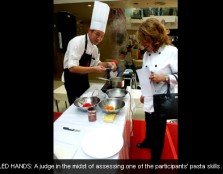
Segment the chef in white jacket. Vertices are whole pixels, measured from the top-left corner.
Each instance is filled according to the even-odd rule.
[[[74,37],[74,38],[69,41],[66,52],[65,52],[63,68],[64,68],[64,72],[62,76],[62,80],[64,83],[70,105],[78,98],[89,88],[89,84],[88,73],[96,72],[97,73],[105,73],[107,67],[113,69],[111,70],[116,70],[116,64],[113,62],[100,62],[100,54],[99,50],[97,46],[103,39],[105,32],[108,18],[110,9],[108,5],[98,1],[94,1],[94,7],[92,15],[91,24],[87,34]]]

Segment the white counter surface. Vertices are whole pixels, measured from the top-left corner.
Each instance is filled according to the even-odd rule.
[[[103,121],[103,116],[106,115],[98,106],[97,109],[97,120],[93,122],[88,122],[88,116],[87,112],[82,111],[75,107],[75,105],[71,105],[54,123],[54,155],[59,159],[94,159],[95,157],[90,156],[83,151],[83,146],[81,143],[83,142],[83,138],[92,132],[99,130],[108,130],[112,131],[113,130],[120,133],[120,136],[122,136],[124,141],[122,149],[108,158],[109,159],[129,159],[130,138],[131,134],[131,121],[132,113],[130,109],[130,97],[129,92],[123,99],[125,105],[122,109],[117,115],[113,123],[108,123]],[[102,100],[107,96],[101,91],[102,85],[93,84],[82,96],[86,95],[90,95],[96,88],[99,92],[98,97]],[[62,127],[67,127],[71,129],[75,129],[74,131],[66,130]],[[128,86],[127,90],[130,91],[130,89]]]

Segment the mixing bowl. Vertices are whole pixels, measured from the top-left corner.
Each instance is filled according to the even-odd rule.
[[[121,98],[125,97],[128,92],[124,89],[117,88],[114,88],[107,90],[106,93],[107,94],[109,98]]]
[[[118,98],[108,98],[106,99],[105,99],[100,102],[99,103],[98,105],[101,110],[102,108],[102,111],[108,114],[112,114],[116,113],[115,114],[119,112],[125,105],[125,103],[122,99]]]
[[[92,107],[96,107],[97,105],[100,101],[100,99],[98,97],[94,96],[90,97],[83,97],[79,98],[74,101],[74,105],[79,109],[83,111],[87,111],[88,109],[88,108]]]

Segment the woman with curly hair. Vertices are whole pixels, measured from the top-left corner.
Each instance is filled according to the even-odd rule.
[[[178,83],[176,79],[173,75],[174,73],[178,78],[178,49],[172,44],[170,35],[168,36],[169,32],[162,23],[158,20],[154,18],[149,18],[140,25],[137,33],[137,37],[142,46],[145,48],[145,52],[143,55],[143,61],[142,68],[148,68],[153,73],[148,77],[153,84],[155,91],[153,91],[153,94],[161,94],[166,92],[167,88],[167,83],[171,84],[170,85],[170,92],[174,92],[174,88]],[[146,133],[145,138],[142,142],[137,144],[137,148],[151,148],[151,162],[157,164],[160,162],[161,157],[164,145],[165,132],[166,128],[166,120],[164,119],[157,118],[153,105],[153,96],[140,96],[140,102],[144,103],[144,107],[146,126]]]

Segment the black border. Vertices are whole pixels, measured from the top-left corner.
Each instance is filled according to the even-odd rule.
[[[219,52],[216,50],[222,50],[221,46],[217,44],[221,36],[218,34],[218,30],[215,26],[218,22],[214,19],[221,20],[216,16],[220,15],[218,8],[212,8],[210,4],[202,4],[202,7],[194,2],[190,1],[185,2],[179,1],[178,13],[179,15],[179,36],[178,40],[179,44],[179,111],[179,162],[186,164],[197,165],[203,164],[204,166],[218,164],[222,166],[222,149],[223,145],[221,140],[222,134],[222,127],[221,109],[222,111],[221,92],[219,74],[222,68],[216,57],[219,57]],[[208,9],[209,13],[214,13],[217,18],[206,18],[204,9]],[[221,173],[223,170],[205,170],[206,173]],[[195,171],[188,171],[196,173],[204,172],[204,170],[197,170]]]
[[[35,163],[35,162],[52,164],[53,150],[53,45],[53,1],[36,4],[24,4],[20,1],[18,5],[14,2],[13,17],[5,13],[2,21],[1,30],[2,36],[1,40],[2,44],[1,49],[3,54],[2,59],[1,79],[2,83],[1,87],[2,113],[0,130],[1,134],[1,165],[5,163]],[[186,164],[222,164],[222,120],[221,83],[222,76],[221,57],[218,55],[221,51],[221,44],[218,44],[222,39],[219,21],[209,20],[207,16],[204,16],[204,4],[196,6],[195,2],[189,1],[185,2],[179,1],[178,13],[179,17],[179,101],[179,162]],[[215,19],[220,15],[221,9],[205,6],[209,10],[207,14],[214,14]],[[208,170],[212,173],[222,172],[222,170]],[[22,170],[23,173],[30,173],[30,170]],[[1,169],[1,174],[5,171]],[[16,173],[15,169],[12,173]],[[196,172],[204,172],[202,170]]]
[[[24,2],[9,2],[12,4],[4,5],[4,8],[9,9],[4,13],[1,27],[1,42],[2,44],[1,49],[4,56],[2,55],[1,71],[2,79],[1,109],[2,109],[0,130],[1,134],[0,163],[0,173],[7,172],[17,173],[17,170],[5,170],[2,164],[18,164],[41,163],[53,163],[53,1],[35,2],[28,4]],[[30,173],[30,170],[18,170],[21,173]]]

